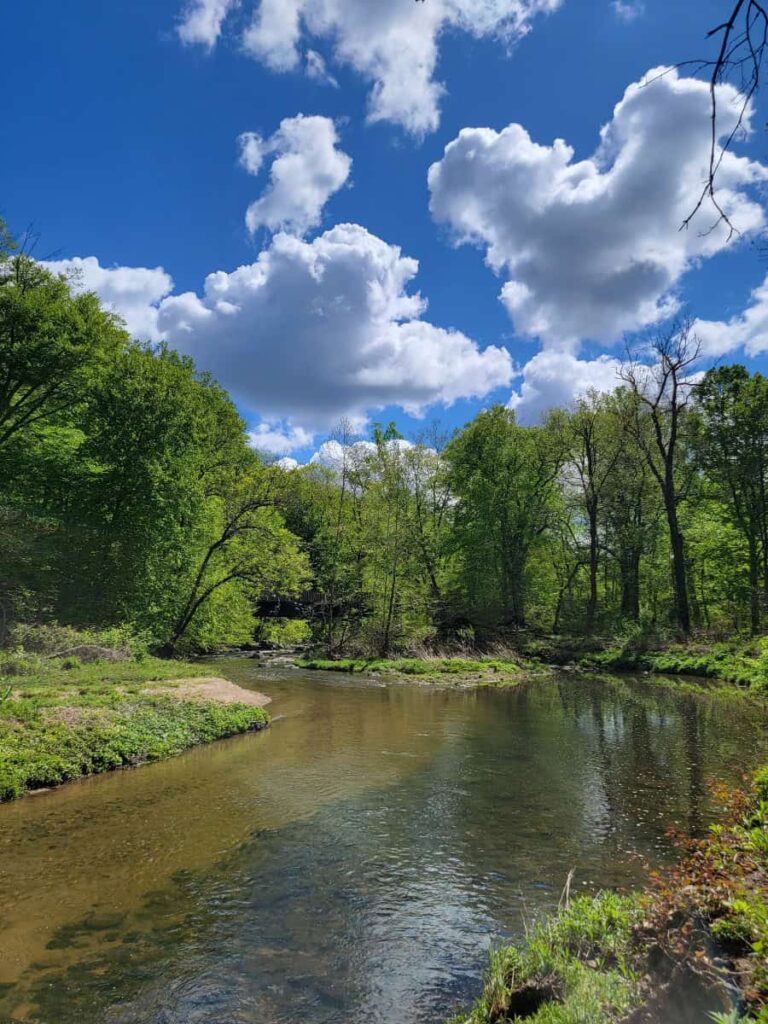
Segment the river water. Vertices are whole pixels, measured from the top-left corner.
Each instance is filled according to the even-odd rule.
[[[273,696],[271,729],[197,749],[167,762],[92,779],[0,807],[0,1020],[74,1024],[436,1024],[471,1002],[478,990],[489,944],[505,937],[520,937],[531,919],[556,905],[569,871],[575,869],[574,889],[634,885],[675,854],[665,831],[671,826],[699,832],[714,814],[707,791],[712,780],[733,781],[759,757],[764,724],[752,706],[637,680],[600,681],[567,675],[506,690],[452,690],[366,682],[339,675],[264,668],[247,659],[216,661],[215,672]]]

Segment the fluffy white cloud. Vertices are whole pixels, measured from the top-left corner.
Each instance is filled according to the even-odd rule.
[[[358,225],[340,225],[309,242],[284,233],[277,234],[254,262],[230,273],[219,271],[208,275],[202,296],[191,292],[169,295],[174,283],[162,268],[101,267],[96,257],[70,259],[47,264],[55,271],[79,274],[78,288],[93,290],[125,319],[134,337],[165,341],[194,357],[201,369],[210,370],[244,405],[260,413],[264,422],[253,431],[252,444],[279,454],[311,444],[314,432],[329,430],[343,414],[356,430],[364,424],[369,410],[393,404],[416,416],[433,403],[449,404],[460,398],[482,397],[513,380],[512,363],[507,350],[492,345],[483,349],[461,332],[435,326],[423,318],[427,304],[420,294],[406,290],[419,269],[417,262]]]
[[[462,333],[437,327],[422,318],[427,304],[419,294],[405,290],[419,268],[417,262],[358,225],[339,225],[309,243],[285,234],[277,234],[255,262],[228,273],[221,271],[208,275],[203,294],[188,293],[167,297],[160,306],[158,324],[170,343],[194,356],[199,366],[213,372],[246,406],[259,411],[268,422],[286,418],[305,429],[328,429],[342,413],[361,419],[369,409],[396,403],[415,415],[434,402],[448,404],[461,397],[481,397],[512,380],[511,360],[505,349],[491,346],[483,349]]]
[[[729,231],[723,222],[709,232],[706,207],[689,230],[679,230],[701,191],[709,156],[710,105],[708,87],[702,82],[656,68],[641,82],[630,85],[601,133],[600,147],[591,158],[574,162],[574,150],[559,138],[551,146],[536,144],[520,124],[512,124],[499,133],[489,128],[466,128],[446,147],[443,159],[430,167],[431,210],[436,220],[452,227],[458,241],[485,246],[488,265],[508,278],[500,294],[519,333],[540,338],[547,345],[572,346],[585,337],[606,342],[669,316],[676,308],[675,286],[686,269],[727,246]],[[760,230],[765,222],[761,206],[745,193],[745,187],[767,179],[767,169],[730,151],[723,156],[719,174],[719,200],[735,225],[746,235]],[[740,101],[732,87],[719,88],[720,130],[724,135],[734,127]]]
[[[701,343],[703,355],[714,357],[721,356],[743,347],[750,357],[768,351],[768,275],[752,292],[749,305],[743,312],[727,320],[719,321],[697,320],[694,326],[694,331]]]
[[[103,268],[96,257],[91,256],[86,258],[76,257],[55,261],[46,261],[44,265],[53,272],[64,274],[71,278],[75,289],[79,291],[93,291],[97,293],[105,306],[120,314],[132,336],[140,340],[158,341],[161,335],[157,325],[159,303],[173,290],[173,280],[162,267],[144,268],[119,266]]]
[[[292,423],[283,424],[273,421],[263,421],[254,428],[248,435],[250,445],[255,449],[277,455],[286,455],[292,451],[310,446],[314,440],[314,433]]]
[[[310,74],[318,68],[307,51],[309,42],[318,39],[329,42],[335,61],[352,67],[372,83],[369,105],[370,121],[394,121],[417,135],[435,129],[439,121],[439,100],[444,87],[434,79],[440,34],[449,29],[460,30],[477,37],[495,37],[507,45],[526,33],[534,16],[556,10],[563,0],[427,0],[426,4],[405,0],[259,0],[253,3],[252,18],[241,39],[246,51],[276,71],[297,70],[304,62]],[[188,8],[178,30],[183,40],[212,46],[218,38],[224,18],[235,4],[230,0],[197,0]]]
[[[521,384],[508,403],[515,411],[521,423],[536,423],[546,411],[557,406],[568,406],[591,389],[602,392],[614,390],[621,382],[619,375],[621,361],[605,354],[591,360],[578,359],[572,352],[546,349],[538,353],[523,367]]]
[[[299,115],[282,121],[278,130],[267,140],[250,131],[239,136],[241,165],[251,174],[258,174],[266,156],[274,156],[270,171],[270,181],[263,195],[249,206],[245,222],[252,233],[263,226],[272,231],[280,230],[302,235],[320,223],[323,208],[328,199],[343,186],[348,179],[352,163],[351,158],[337,147],[338,138],[334,122],[328,117]]]
[[[221,33],[223,23],[229,13],[239,4],[239,0],[190,0],[184,10],[180,21],[177,27],[178,35],[183,42],[189,44],[200,44],[210,48],[214,46]]]

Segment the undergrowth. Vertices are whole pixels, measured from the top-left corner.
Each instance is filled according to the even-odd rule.
[[[577,661],[581,666],[607,671],[638,671],[674,675],[686,675],[714,680],[757,691],[768,691],[768,637],[751,640],[736,640],[705,645],[695,643],[671,645],[663,650],[646,650],[628,644],[582,655]]]
[[[642,918],[642,902],[640,896],[622,896],[608,891],[595,897],[581,896],[573,900],[555,916],[535,926],[524,944],[497,949],[491,953],[483,992],[469,1014],[455,1017],[452,1024],[491,1024],[524,1018],[536,1024],[578,1024],[619,1021],[638,1001],[641,982],[631,955],[633,930]]]

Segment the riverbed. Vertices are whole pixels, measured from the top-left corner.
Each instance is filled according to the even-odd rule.
[[[266,669],[249,659],[216,660],[211,672],[271,696],[272,728],[194,750],[169,761],[83,781],[0,807],[0,1019],[65,1024],[439,1024],[476,996],[490,943],[523,934],[529,922],[558,903],[568,872],[575,870],[573,888],[631,887],[675,855],[668,828],[701,832],[713,818],[709,787],[714,780],[732,782],[754,766],[763,750],[764,722],[750,703],[685,692],[657,681],[588,679],[567,674],[505,690],[440,689],[281,668]]]

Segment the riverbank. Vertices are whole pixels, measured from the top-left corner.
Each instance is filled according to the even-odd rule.
[[[721,1008],[711,1019],[722,1024],[768,1024],[768,767],[757,773],[749,792],[731,796],[724,824],[713,826],[704,840],[680,840],[683,854],[680,864],[664,876],[656,875],[651,891],[626,895],[607,892],[565,900],[557,915],[533,927],[523,945],[500,948],[491,953],[483,993],[469,1013],[452,1017],[452,1024],[492,1024],[522,1017],[536,1024],[606,1024],[680,1019],[678,1011],[701,1005],[701,1019],[707,1019],[707,1004]]]
[[[704,680],[759,697],[768,697],[768,638],[742,638],[716,643],[693,641],[686,644],[668,644],[653,650],[631,642],[561,637],[533,637],[519,640],[520,652],[505,652],[504,656],[439,656],[415,658],[299,658],[294,662],[301,668],[357,674],[383,675],[393,679],[471,686],[480,685],[513,686],[534,676],[549,675],[555,667],[588,672],[647,674],[665,676],[681,676],[693,680]]]
[[[268,715],[263,709],[269,698],[209,674],[210,670],[194,664],[147,657],[138,660],[79,662],[77,658],[23,659],[5,659],[0,680],[0,802],[19,797],[26,793],[123,766],[133,766],[170,757],[194,746],[268,725]]]
[[[580,655],[575,662],[582,668],[610,672],[643,672],[666,675],[681,675],[711,680],[768,695],[768,644],[764,638],[750,640],[737,640],[712,644],[692,642],[687,644],[673,644],[659,650],[640,650],[630,647],[617,646]]]
[[[525,659],[486,657],[479,656],[475,658],[456,657],[397,658],[393,659],[365,658],[332,659],[324,658],[310,658],[298,659],[294,662],[298,667],[311,670],[333,671],[354,674],[382,676],[393,681],[402,681],[457,686],[485,686],[508,687],[517,685],[534,675],[539,676],[549,675],[551,670],[549,666]]]

